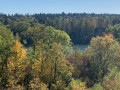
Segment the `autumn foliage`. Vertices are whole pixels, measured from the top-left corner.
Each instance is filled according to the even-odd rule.
[[[13,33],[5,27],[0,27],[0,90],[55,90],[105,90],[103,89],[108,90],[112,89],[115,90],[119,90],[120,86],[120,80],[119,82],[120,74],[120,44],[116,40],[112,34],[104,34],[104,36],[100,36],[94,37],[91,40],[90,44],[86,50],[85,52],[74,50],[76,51],[72,51],[71,48],[72,45],[70,37],[63,31],[55,30],[55,28],[50,27],[46,27],[43,25],[35,24],[37,25],[33,25],[33,27],[26,30],[26,34],[32,38],[30,38],[33,42],[32,46],[29,47],[28,52],[24,45],[19,41],[19,36],[14,37]]]

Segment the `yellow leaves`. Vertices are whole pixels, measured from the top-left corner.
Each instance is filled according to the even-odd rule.
[[[92,45],[95,49],[96,48],[100,47],[101,49],[108,48],[116,42],[114,39],[113,35],[111,34],[107,34],[106,36],[106,33],[103,37],[97,36],[96,38],[92,38],[91,43],[91,47]]]
[[[66,87],[66,86],[65,82],[61,80],[56,80],[58,81],[54,84],[52,84],[50,90],[68,90]]]
[[[15,44],[16,45],[12,48],[13,50],[14,51],[19,52],[19,51],[22,46],[22,44],[18,41],[16,39]]]
[[[34,72],[34,74],[37,74],[41,72],[41,67],[42,61],[41,63],[41,58],[38,58],[40,59],[36,61],[32,66],[32,68]]]
[[[74,80],[68,85],[68,89],[71,90],[87,90],[87,89],[84,82],[82,82],[79,80]]]
[[[22,44],[18,41],[16,39],[15,44],[15,45],[12,49],[13,52],[17,54],[17,57],[25,57],[26,55],[26,49],[22,48]]]
[[[32,90],[48,90],[47,85],[45,83],[41,82],[39,78],[38,77],[34,78],[34,79],[30,81],[29,86]]]
[[[7,66],[10,72],[11,71],[15,69],[13,62],[14,61],[8,61]]]
[[[15,44],[12,48],[13,55],[8,59],[8,64],[7,65],[9,70],[14,70],[15,68],[20,69],[21,69],[25,66],[28,64],[26,62],[26,64],[25,63],[24,59],[25,61],[26,55],[26,49],[22,48],[22,44],[18,41],[17,40],[13,42],[15,42]],[[23,65],[23,62],[24,64],[24,65]]]
[[[18,81],[20,80],[24,80],[26,66],[27,67],[29,64],[30,63],[26,61],[26,49],[23,48],[21,43],[20,42],[16,40],[15,42],[14,40],[15,43],[13,47],[12,46],[12,50],[13,54],[8,58],[7,63],[7,67],[9,75],[8,82],[9,82],[9,86],[13,88],[15,86],[16,87]]]
[[[13,42],[15,42],[15,44],[12,48],[13,55],[12,56],[8,58],[7,65],[9,70],[12,71],[10,70],[14,71],[16,68],[16,70],[20,70],[21,68],[21,70],[25,68],[28,64],[28,62],[25,62],[26,56],[26,49],[22,48],[22,44],[18,41],[17,40]]]
[[[109,45],[112,44],[114,42],[114,38],[112,34],[107,34],[109,35],[105,35],[102,39],[101,44],[105,47],[108,43]]]

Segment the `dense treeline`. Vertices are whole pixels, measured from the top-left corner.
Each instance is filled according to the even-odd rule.
[[[73,43],[76,44],[88,44],[90,42],[91,38],[97,36],[101,36],[105,30],[108,26],[120,23],[120,15],[114,15],[110,14],[112,15],[106,14],[85,14],[87,13],[80,14],[76,13],[72,14],[72,13],[67,14],[64,13],[60,14],[36,14],[32,16],[35,17],[36,20],[38,20],[38,22],[46,25],[55,27],[57,29],[63,30],[68,33],[71,38]]]
[[[92,36],[91,37],[90,45],[86,48],[85,52],[77,51],[77,48],[74,52],[72,49],[72,42],[74,39],[71,40],[69,34],[66,30],[61,30],[57,27],[52,25],[47,25],[48,22],[40,24],[41,20],[37,19],[36,15],[31,16],[31,15],[13,15],[8,16],[1,14],[0,33],[0,89],[3,90],[31,90],[111,90],[109,89],[115,90],[119,90],[120,88],[120,45],[119,40],[120,42],[120,24],[114,24],[119,23],[119,15],[99,15],[89,14],[91,15],[85,14],[78,14],[83,20],[85,19],[89,21],[91,17],[93,20],[98,19],[104,19],[107,17],[111,18],[104,28],[105,30],[103,30],[102,24],[102,20],[99,27],[99,32]],[[54,19],[50,19],[54,21],[57,17],[64,15],[65,18],[71,15],[76,15],[70,17],[72,18],[77,17],[77,14],[67,14],[61,13],[63,14],[47,14],[48,16],[52,15]],[[85,33],[81,35],[90,35],[92,26],[89,26],[89,31],[87,26],[84,26]],[[113,24],[113,17],[117,17],[116,21],[118,21]],[[29,46],[29,52],[27,52],[26,45]],[[75,40],[77,40],[80,42],[85,39],[79,39],[79,38]],[[66,23],[60,22],[64,25]],[[43,21],[47,21],[44,18]],[[89,22],[89,25],[93,23]],[[47,16],[43,14],[42,14],[40,15]],[[83,29],[79,29],[79,31],[81,30]],[[77,24],[77,18],[76,21]],[[114,26],[108,26],[112,25]],[[85,38],[88,39],[88,37]],[[100,36],[95,36],[98,35]]]
[[[45,24],[47,26],[51,26],[55,28],[56,29],[62,30],[68,33],[68,34],[72,40],[73,43],[76,44],[88,44],[90,41],[92,37],[98,36],[102,36],[106,29],[107,28],[112,25],[119,24],[120,22],[120,15],[114,14],[97,14],[91,13],[93,14],[80,13],[82,14],[76,13],[71,13],[65,14],[64,12],[60,14],[40,14],[28,15],[30,14],[24,15],[18,15],[20,14],[10,15],[0,14],[0,22],[5,25],[10,25],[13,32],[16,33],[20,33],[25,30],[30,26],[31,26],[35,23]]]

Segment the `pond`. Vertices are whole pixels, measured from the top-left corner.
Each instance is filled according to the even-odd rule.
[[[26,53],[28,53],[30,48],[32,48],[32,46],[26,46],[25,49],[26,49]]]
[[[73,47],[73,52],[75,50],[79,50],[85,52],[85,49],[89,46],[87,45],[76,45],[74,46]],[[29,48],[33,46],[28,46],[24,48],[27,49],[26,53],[30,52],[29,51]]]
[[[79,50],[84,52],[85,50],[88,46],[89,45],[75,45],[74,47],[73,45],[73,50]]]

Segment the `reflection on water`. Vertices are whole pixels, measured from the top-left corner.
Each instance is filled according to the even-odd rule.
[[[75,45],[74,47],[73,45],[73,50],[79,50],[84,52],[85,50],[88,46],[89,45]]]
[[[26,50],[27,48],[26,53],[28,53],[30,48],[34,48],[31,46],[26,46],[25,48]]]
[[[75,50],[79,50],[84,52],[85,50],[88,46],[89,45],[76,45],[74,46],[73,47],[73,52]],[[29,51],[29,48],[31,47],[32,49],[32,46],[27,46],[27,47],[24,48],[27,49],[26,53],[30,52]]]

